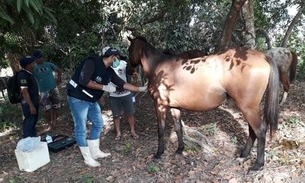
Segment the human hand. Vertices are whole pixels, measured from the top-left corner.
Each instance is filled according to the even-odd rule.
[[[37,112],[36,108],[32,105],[30,105],[30,114],[34,115],[38,113]]]
[[[147,85],[144,86],[140,87],[139,88],[139,92],[147,92]]]
[[[116,91],[116,87],[115,87],[111,85],[103,85],[103,90],[107,92],[111,93]]]

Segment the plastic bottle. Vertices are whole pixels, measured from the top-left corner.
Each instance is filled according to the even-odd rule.
[[[53,142],[53,140],[50,134],[48,132],[46,135],[46,142],[49,143]]]

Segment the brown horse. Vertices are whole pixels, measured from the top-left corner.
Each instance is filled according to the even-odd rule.
[[[281,47],[276,47],[278,48],[273,48],[266,51],[267,55],[273,58],[273,59],[276,63],[278,67],[280,80],[283,86],[284,92],[280,104],[281,105],[285,102],[290,88],[290,83],[295,79],[296,75],[296,71],[298,60],[297,61],[297,56],[295,52],[291,51],[287,48]]]
[[[182,126],[180,116],[180,109],[183,108],[188,110],[201,111],[211,110],[217,108],[229,97],[233,99],[244,115],[249,125],[249,136],[244,149],[241,154],[241,158],[248,156],[255,140],[258,139],[257,154],[257,158],[252,170],[259,170],[264,164],[264,154],[267,130],[269,127],[272,135],[277,130],[279,101],[278,100],[279,86],[279,78],[277,66],[274,61],[263,53],[249,49],[242,48],[230,49],[224,52],[218,54],[192,59],[182,59],[175,56],[163,54],[147,42],[145,38],[137,37],[136,39],[128,38],[131,43],[128,50],[131,67],[132,66],[142,65],[145,74],[148,79],[148,91],[154,102],[158,125],[158,149],[155,158],[160,158],[164,151],[164,131],[166,115],[167,110],[170,109],[175,126],[175,131],[178,138],[178,148],[176,152],[181,154],[184,148]],[[264,110],[264,122],[259,114],[259,105],[265,92],[266,96]]]
[[[190,50],[176,55],[176,56],[181,58],[184,59],[190,59],[200,57],[206,56],[206,53],[204,51],[197,49],[193,49],[195,50]]]
[[[204,51],[197,49],[193,49],[195,50],[189,50],[176,55],[176,56],[181,58],[184,59],[190,59],[200,57],[206,56],[206,53]],[[174,55],[174,54],[167,50],[162,52],[162,53],[169,55]]]

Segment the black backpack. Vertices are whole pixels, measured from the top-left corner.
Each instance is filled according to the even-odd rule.
[[[15,75],[14,75],[8,79],[7,86],[7,90],[8,96],[10,103],[15,104],[20,103],[21,101],[21,94],[19,85],[17,79],[17,75],[22,71],[17,72]]]

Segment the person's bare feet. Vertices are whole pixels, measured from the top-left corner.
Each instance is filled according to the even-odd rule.
[[[132,133],[131,134],[132,138],[135,139],[139,139],[139,136],[134,132]]]
[[[116,142],[117,141],[121,140],[121,135],[122,134],[118,133],[115,138]]]
[[[117,141],[121,140],[121,136],[116,136],[115,139]]]

